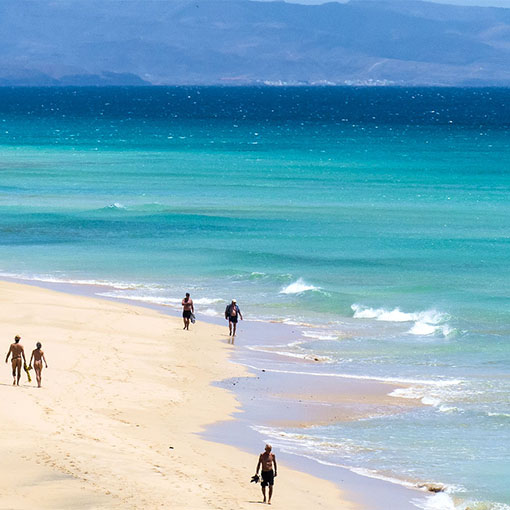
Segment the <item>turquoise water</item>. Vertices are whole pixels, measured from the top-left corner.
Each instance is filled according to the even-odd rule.
[[[298,325],[295,339],[286,346],[259,346],[260,350],[279,351],[283,371],[287,360],[320,356],[322,372],[410,382],[403,396],[421,399],[427,405],[411,413],[313,429],[307,438],[280,446],[297,451],[320,445],[324,459],[404,480],[434,480],[449,484],[452,497],[462,499],[459,508],[479,502],[510,504],[508,486],[510,431],[510,234],[510,89],[420,89],[114,88],[110,89],[0,89],[0,270],[3,275],[42,280],[108,284],[101,294],[164,304],[177,309],[184,291],[190,291],[202,316],[220,316],[228,299],[237,297],[246,318],[276,320]],[[451,499],[432,502],[438,508],[453,508]]]

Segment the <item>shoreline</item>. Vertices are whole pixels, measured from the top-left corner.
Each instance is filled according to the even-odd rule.
[[[306,459],[306,456],[295,458],[294,454],[278,456],[295,469],[303,471],[303,466],[321,478],[332,481],[339,486],[338,470],[342,471],[342,484],[351,499],[363,508],[372,509],[378,498],[361,497],[367,483],[378,494],[389,494],[392,499],[399,502],[396,508],[416,508],[415,504],[409,501],[423,499],[430,495],[415,488],[404,487],[395,480],[385,480],[366,473],[362,475],[354,472],[345,466],[330,467],[320,466],[321,462],[317,460]],[[21,281],[4,277],[4,281],[8,284],[20,285],[57,292],[66,296],[77,296],[95,300],[115,303],[124,305],[128,308],[152,310],[172,320],[177,320],[175,311],[166,306],[141,303],[114,298],[93,295],[86,285],[33,281]],[[241,402],[242,409],[238,409],[240,397],[238,388],[227,388],[237,403],[225,422],[225,417],[220,417],[201,431],[200,436],[208,440],[212,439],[218,443],[225,443],[253,454],[257,452],[256,447],[250,448],[246,442],[224,441],[225,437],[235,429],[235,434],[246,434],[238,415],[246,411],[246,403]],[[360,386],[366,385],[366,388],[379,388],[373,395],[376,401],[382,397],[380,389],[385,388],[384,395],[391,391],[389,383],[357,380],[354,377],[341,382],[352,389],[356,387],[361,396]],[[254,380],[253,370],[241,365],[235,358],[235,351],[230,348],[227,354],[229,366],[235,365],[242,375],[237,374],[237,380]],[[303,420],[303,416],[299,416],[293,424],[299,423],[303,427],[319,424],[321,420]],[[221,387],[225,380],[217,379],[209,381],[213,386]],[[254,443],[257,439],[261,446],[260,434],[252,431]],[[218,327],[210,322],[211,317],[207,317],[207,326]],[[338,419],[338,413],[333,416],[329,413],[328,419]],[[216,334],[227,337],[223,329]],[[359,415],[348,418],[345,414],[344,419],[358,419]],[[406,405],[410,405],[409,400],[397,399],[404,401]],[[396,401],[393,397],[386,397],[386,400]],[[224,435],[218,434],[217,430],[222,430]],[[274,409],[274,405],[269,404],[269,409]],[[346,402],[337,402],[342,406]],[[206,323],[201,317],[200,322]],[[392,388],[398,387],[393,383]],[[405,493],[400,493],[403,488]],[[0,281],[0,287],[4,284]]]
[[[182,332],[180,321],[146,308],[87,297],[73,295],[18,283],[0,282],[1,310],[0,332],[7,340],[20,333],[28,356],[35,341],[42,341],[49,367],[43,371],[43,386],[40,390],[28,384],[23,373],[20,388],[12,388],[9,367],[5,367],[0,392],[4,405],[1,412],[4,429],[1,494],[3,506],[25,508],[34,505],[39,509],[128,508],[165,508],[170,500],[172,508],[251,508],[260,498],[260,489],[248,483],[257,459],[239,449],[205,440],[202,435],[208,424],[233,419],[232,414],[239,406],[233,394],[210,384],[226,376],[245,376],[245,369],[229,361],[226,355],[230,349],[219,328],[202,322],[189,332]],[[286,508],[361,508],[347,499],[335,484],[284,466],[275,491],[275,502]]]

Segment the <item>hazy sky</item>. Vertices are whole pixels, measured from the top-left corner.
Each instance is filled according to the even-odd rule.
[[[510,0],[447,0],[443,1],[433,0],[428,1],[435,1],[438,3],[448,3],[458,5],[465,5],[486,6],[490,6],[510,8]]]
[[[510,0],[424,0],[439,3],[461,5],[484,6],[490,6],[510,8]],[[340,3],[345,3],[349,0],[285,0],[285,1],[294,3],[311,4],[320,4],[325,3],[329,1],[340,1]],[[400,1],[415,1],[413,0],[397,0]],[[392,0],[385,0],[390,1]]]

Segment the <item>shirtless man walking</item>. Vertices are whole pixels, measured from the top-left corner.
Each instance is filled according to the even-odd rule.
[[[260,467],[262,468],[261,472],[262,480],[261,484],[264,504],[266,501],[266,486],[269,486],[269,492],[267,502],[270,505],[273,491],[274,479],[277,475],[277,465],[275,455],[271,452],[272,448],[270,444],[266,444],[264,453],[260,454],[256,470],[256,475],[258,475]]]
[[[238,316],[242,321],[243,318],[239,307],[235,299],[232,299],[232,302],[226,307],[225,312],[225,319],[229,321],[229,336],[234,337],[236,333],[236,329],[238,320]]]
[[[8,359],[10,355],[12,355],[11,359],[13,379],[13,385],[18,385],[19,387],[19,382],[21,374],[22,362],[26,364],[26,360],[23,345],[19,344],[20,340],[20,336],[16,335],[14,340],[16,341],[10,345],[10,348],[7,354],[5,362],[8,363]]]
[[[39,389],[41,386],[41,382],[42,372],[43,364],[42,366],[43,360],[47,369],[48,367],[44,354],[44,353],[41,349],[42,346],[40,342],[37,342],[36,347],[32,352],[30,362],[30,368],[32,365],[32,360],[34,360],[34,365],[33,365],[36,375],[37,382]]]
[[[194,315],[194,305],[189,293],[186,293],[184,299],[182,300],[183,314],[184,330],[189,330],[190,321],[193,313]]]

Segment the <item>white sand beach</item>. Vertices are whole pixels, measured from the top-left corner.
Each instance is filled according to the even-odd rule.
[[[21,335],[28,361],[36,342],[42,342],[49,368],[44,370],[41,390],[23,374],[21,387],[12,387],[10,364],[3,364],[0,388],[1,408],[0,509],[148,509],[161,508],[184,509],[251,509],[260,507],[260,487],[249,483],[258,459],[238,449],[204,440],[199,435],[207,424],[229,419],[238,405],[232,393],[211,385],[213,381],[246,374],[243,368],[229,361],[229,346],[225,328],[200,322],[185,332],[179,319],[145,308],[64,293],[16,283],[2,282],[0,286],[0,335],[4,343],[4,357],[15,334]],[[287,509],[352,509],[360,507],[348,501],[336,485],[280,465],[272,506]]]

